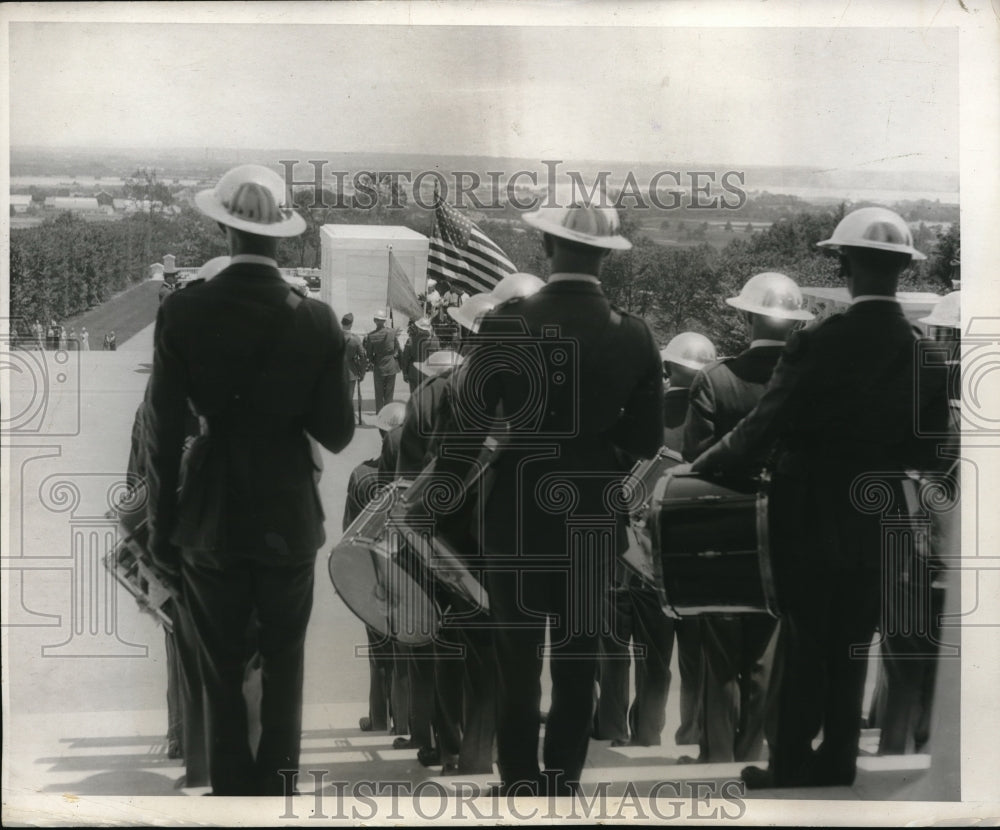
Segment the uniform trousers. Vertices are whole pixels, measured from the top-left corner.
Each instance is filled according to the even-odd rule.
[[[570,567],[569,571],[528,570],[521,572],[491,570],[487,575],[491,609],[497,624],[494,635],[499,676],[497,719],[498,764],[504,788],[525,794],[532,790],[547,795],[570,795],[577,787],[586,758],[594,712],[593,690],[597,674],[602,602],[607,585],[599,579],[587,582]],[[538,762],[542,664],[547,627],[550,639],[551,705],[547,716],[543,750],[545,773],[541,773]]]
[[[394,389],[396,380],[396,373],[384,374],[374,369],[373,373],[375,408],[377,414],[382,408],[382,407],[393,400]]]
[[[182,600],[176,599],[170,605],[170,615],[174,629],[173,633],[167,635],[167,642],[172,644],[168,651],[168,660],[173,652],[173,671],[168,673],[168,697],[171,697],[170,687],[173,680],[175,704],[179,707],[180,723],[180,745],[185,763],[185,786],[192,787],[208,786],[209,782],[208,751],[206,728],[206,701],[202,682],[197,635],[190,612]]]
[[[417,646],[407,646],[397,645],[399,656],[404,660],[407,674],[408,698],[408,730],[412,744],[417,747],[429,749],[436,746],[437,720],[435,706],[435,648],[433,644]]]
[[[368,655],[370,674],[369,703],[369,718],[371,722],[371,729],[377,731],[387,731],[390,725],[394,658],[394,650],[392,640],[366,625],[366,631],[369,648]]]
[[[696,619],[675,620],[674,625],[680,681],[680,724],[675,734],[675,742],[679,745],[689,745],[700,744],[701,734],[702,687],[704,679],[704,664],[700,620]]]
[[[283,566],[265,565],[250,559],[234,557],[224,565],[202,561],[197,551],[184,550],[182,561],[183,590],[193,621],[199,647],[199,658],[207,701],[210,777],[214,795],[283,795],[287,781],[278,771],[298,770],[302,722],[302,691],[304,675],[304,642],[312,605],[315,561],[313,556]],[[247,658],[247,630],[254,609],[257,614],[262,677],[260,739],[255,758],[250,747],[247,706],[242,692]]]
[[[844,568],[789,581],[789,586],[798,583],[799,589],[786,593],[784,626],[784,663],[779,695],[780,712],[771,762],[776,786],[849,785],[854,782],[867,663],[867,651],[879,619],[882,583],[878,569]],[[814,752],[812,742],[822,728],[823,742]]]
[[[928,587],[928,596],[924,602],[913,597],[911,609],[920,609],[921,613],[916,625],[905,626],[906,620],[897,620],[897,624],[884,633],[880,644],[882,673],[873,705],[876,722],[880,729],[879,754],[903,754],[921,751],[929,739],[932,706],[941,638],[940,616],[944,607],[944,589]]]
[[[468,774],[488,773],[492,771],[494,742],[496,730],[496,657],[493,642],[493,633],[489,628],[463,627],[460,620],[442,625],[438,639],[435,666],[435,679],[441,755],[443,763],[457,763],[458,772]]]
[[[600,638],[601,656],[599,667],[600,697],[598,706],[596,738],[628,740],[635,745],[660,746],[671,674],[669,667],[673,650],[674,622],[663,613],[655,591],[640,582],[639,577],[630,577],[628,587],[608,592],[607,618],[614,621],[611,630]],[[629,706],[630,640],[635,663],[636,683],[635,697]]]
[[[772,676],[778,639],[778,621],[766,615],[705,616],[702,620],[702,638],[705,661],[704,698],[700,761],[711,763],[758,760],[762,758],[765,733],[773,745],[777,690],[772,685]]]

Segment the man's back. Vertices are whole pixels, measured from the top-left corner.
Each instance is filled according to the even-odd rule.
[[[565,514],[551,508],[548,490],[555,486],[553,475],[566,472],[581,496],[576,509],[579,514],[612,515],[604,490],[627,471],[630,462],[619,451],[650,458],[662,445],[662,366],[652,335],[640,319],[612,311],[598,284],[575,280],[550,283],[532,297],[503,304],[484,319],[479,332],[484,341],[463,368],[463,376],[484,378],[486,409],[499,405],[512,426],[511,447],[501,457],[487,509],[484,543],[509,553],[527,543],[535,550],[553,555],[566,542]],[[520,362],[533,368],[527,371],[509,370]],[[520,325],[526,333],[521,339],[510,333]],[[457,418],[468,404],[462,402],[457,409]],[[465,384],[463,395],[471,392],[471,384]],[[493,360],[499,370],[488,371]]]
[[[154,492],[153,516],[160,532],[171,532],[174,544],[191,548],[241,552],[268,557],[298,551],[313,553],[322,540],[322,509],[313,483],[322,463],[306,436],[306,431],[332,452],[344,448],[354,432],[351,405],[343,370],[344,340],[336,319],[327,305],[300,297],[294,311],[288,306],[289,290],[275,268],[242,263],[230,267],[210,281],[169,296],[161,306],[157,322],[154,372],[150,392],[150,454]],[[189,398],[208,428],[187,457],[180,499],[175,499],[185,410]]]

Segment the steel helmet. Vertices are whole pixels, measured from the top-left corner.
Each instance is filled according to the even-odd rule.
[[[387,432],[403,423],[405,416],[405,403],[394,401],[383,406],[376,415],[376,424],[377,428]]]
[[[230,265],[231,261],[231,256],[218,256],[207,261],[200,267],[194,279],[199,280],[210,280],[219,273]]]
[[[717,356],[714,344],[705,336],[696,332],[684,332],[672,338],[664,349],[660,351],[661,360],[678,364],[694,370],[699,370],[709,363],[715,360]]]
[[[422,317],[413,321],[413,325],[418,329],[422,331],[430,332],[432,330],[432,326],[429,317]]]
[[[779,319],[794,320],[812,320],[815,316],[803,307],[805,302],[801,291],[795,281],[783,274],[776,272],[763,272],[752,277],[746,282],[737,297],[726,298],[725,302],[734,308]]]
[[[821,247],[839,248],[843,246],[870,248],[907,254],[914,260],[925,260],[926,256],[914,247],[912,234],[906,222],[897,214],[889,209],[878,207],[867,207],[853,211],[845,216],[838,224],[830,238],[816,243]]]
[[[201,212],[216,221],[240,231],[267,237],[290,237],[299,235],[306,230],[305,219],[286,205],[286,188],[284,179],[271,169],[258,165],[243,165],[226,172],[213,189],[200,191],[195,197],[195,203]]]
[[[491,293],[498,304],[514,298],[524,298],[532,295],[542,288],[546,283],[538,277],[530,273],[518,272],[507,275],[495,285]]]
[[[523,215],[522,219],[528,224],[551,235],[593,247],[608,249],[625,250],[631,249],[632,243],[620,234],[620,223],[617,211],[611,207],[596,207],[589,205],[573,205],[568,207],[546,207]]]
[[[960,301],[960,291],[953,291],[940,299],[927,317],[919,318],[919,322],[929,325],[948,328],[961,328],[960,318],[961,314]]]
[[[373,317],[374,320],[379,320],[386,321],[388,318],[388,314],[387,310],[383,309],[379,309],[374,312]]]
[[[422,373],[429,376],[435,376],[447,370],[459,366],[463,361],[463,357],[456,352],[448,350],[440,350],[429,355],[426,361],[415,363],[416,368]]]
[[[490,293],[479,293],[470,297],[460,306],[452,306],[447,309],[449,316],[463,327],[474,333],[478,331],[481,317],[497,305],[495,297]]]

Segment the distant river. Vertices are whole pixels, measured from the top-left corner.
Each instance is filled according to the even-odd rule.
[[[53,188],[57,187],[64,188],[78,187],[82,188],[107,187],[121,187],[125,181],[118,177],[109,176],[98,178],[91,176],[61,176],[41,175],[21,176],[11,175],[10,180],[10,188],[37,186]],[[176,183],[185,186],[196,186],[200,180],[194,179],[177,179],[164,178],[160,180],[165,184],[171,185]]]
[[[753,182],[745,186],[749,195],[765,192],[794,196],[811,201],[821,200],[826,201],[848,200],[854,202],[870,202],[886,204],[924,199],[931,201],[939,200],[943,204],[959,204],[959,192],[878,190],[843,188],[800,187],[777,184],[760,184]]]

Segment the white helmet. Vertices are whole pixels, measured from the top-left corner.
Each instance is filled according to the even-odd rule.
[[[617,211],[611,207],[596,207],[589,205],[574,205],[567,207],[545,207],[523,215],[522,219],[528,224],[551,235],[593,247],[620,250],[630,250],[633,244],[620,234],[620,223]]]
[[[953,291],[940,299],[936,304],[928,316],[919,319],[919,322],[929,325],[947,328],[961,328],[961,322],[960,291]]]
[[[456,367],[462,364],[463,360],[462,356],[456,352],[448,350],[442,350],[434,352],[428,356],[427,360],[423,362],[417,362],[414,364],[419,371],[424,374],[430,376],[435,376],[445,371]]]
[[[661,361],[675,363],[694,370],[699,370],[717,358],[715,346],[708,338],[698,332],[684,332],[672,338],[664,349],[660,351]]]
[[[514,298],[524,298],[532,295],[542,288],[545,284],[540,278],[529,273],[519,272],[507,275],[495,285],[491,293],[493,297],[498,304]]]
[[[447,309],[449,316],[463,327],[474,333],[478,331],[481,317],[497,305],[495,297],[490,293],[479,293],[470,297],[460,306],[452,306]]]
[[[226,172],[213,189],[201,191],[195,196],[195,203],[201,212],[216,221],[240,231],[267,237],[290,237],[299,235],[306,230],[305,219],[286,205],[286,185],[282,177],[269,168],[258,165],[243,165]]]
[[[817,246],[836,248],[844,246],[869,248],[908,254],[914,260],[925,260],[926,256],[915,248],[912,234],[906,222],[897,214],[889,209],[878,207],[866,207],[851,212],[840,221],[829,239],[818,242]]]
[[[726,298],[725,302],[732,307],[753,313],[786,320],[814,320],[814,315],[804,308],[805,302],[801,291],[795,281],[783,274],[776,272],[763,272],[752,277],[746,282],[737,297]]]
[[[394,401],[383,406],[376,415],[376,424],[377,428],[387,432],[403,423],[405,416],[405,403]]]

